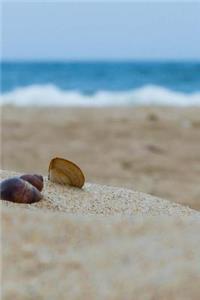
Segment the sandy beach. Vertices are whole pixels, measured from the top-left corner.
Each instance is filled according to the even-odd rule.
[[[196,283],[200,280],[199,255],[200,247],[199,233],[200,227],[200,191],[199,186],[200,164],[200,109],[194,108],[53,108],[18,108],[10,106],[2,109],[2,168],[8,171],[1,171],[1,179],[19,175],[23,173],[40,173],[44,175],[43,199],[39,202],[29,205],[2,201],[1,209],[2,227],[2,295],[5,300],[65,299],[84,300],[93,299],[118,300],[125,299],[194,300],[199,299],[200,289]],[[66,157],[80,165],[86,177],[86,183],[82,189],[58,185],[47,180],[47,170],[50,159],[56,156]]]
[[[195,209],[200,209],[200,187],[199,183],[200,173],[200,108],[160,108],[156,107],[136,108],[29,108],[18,108],[10,106],[2,108],[2,168],[22,172],[34,172],[46,175],[50,159],[55,156],[65,157],[79,164],[84,171],[88,182],[129,188],[167,199],[171,201],[183,204]]]
[[[182,3],[178,1],[82,1],[2,1],[1,11],[2,27],[1,55],[0,128],[1,141],[0,164],[0,299],[5,300],[200,300],[200,87],[200,48],[199,37],[200,20],[199,15],[200,3]]]
[[[111,300],[124,299],[158,299],[162,300],[169,299],[176,300],[199,299],[200,290],[197,283],[200,279],[199,257],[200,245],[199,235],[200,223],[200,213],[187,207],[145,194],[130,190],[87,183],[82,190],[52,183],[45,178],[43,198],[40,202],[31,205],[25,204],[19,204],[3,201],[1,206],[2,214],[2,256],[3,260],[2,285],[2,291],[3,299],[11,300],[44,299],[100,299]],[[1,178],[7,178],[12,176],[21,175],[13,172],[1,171]]]

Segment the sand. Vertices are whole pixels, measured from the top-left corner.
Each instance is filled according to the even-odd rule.
[[[55,156],[60,156],[74,161],[79,164],[85,173],[88,182],[129,188],[167,199],[173,202],[184,204],[196,209],[200,209],[200,108],[160,108],[156,107],[146,108],[28,108],[2,107],[2,168],[22,172],[36,172],[46,175],[50,159]]]
[[[199,183],[200,173],[200,108],[109,108],[105,109],[85,108],[28,108],[2,107],[2,140],[1,167],[9,171],[1,171],[1,179],[20,174],[11,170],[23,173],[27,172],[41,173],[46,177],[42,201],[31,205],[17,204],[1,200],[2,236],[2,298],[8,300],[44,300],[48,299],[93,300],[177,300],[200,299],[200,263],[199,259],[200,247],[200,187]],[[47,181],[47,172],[49,161],[53,156],[60,156],[72,160],[81,166],[86,176],[86,184],[82,190],[58,185]]]
[[[44,177],[44,184],[43,199],[36,203],[30,205],[20,204],[20,208],[28,207],[29,209],[50,210],[82,215],[98,215],[107,216],[114,215],[133,216],[137,215],[154,216],[164,215],[169,216],[181,216],[200,215],[200,213],[188,207],[173,203],[169,201],[131,190],[88,183],[85,183],[84,187],[81,189],[56,184],[47,180],[47,177]],[[5,179],[14,176],[20,176],[21,174],[14,172],[9,172],[1,170],[1,179]],[[6,200],[5,205],[19,207],[19,205]]]
[[[125,299],[129,300],[135,299],[139,300],[164,299],[178,300],[199,299],[200,291],[199,283],[200,277],[200,266],[199,262],[200,242],[199,232],[200,228],[200,213],[187,207],[145,194],[130,190],[87,183],[82,190],[49,183],[45,177],[44,200],[31,205],[17,204],[2,200],[2,254],[3,260],[2,287],[3,299],[9,300],[78,299],[84,300],[93,299],[117,300]],[[7,178],[17,174],[13,172],[1,171],[1,178]]]

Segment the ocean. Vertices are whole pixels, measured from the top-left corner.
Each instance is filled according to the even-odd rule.
[[[160,105],[185,106],[200,105],[200,62],[1,62],[1,92],[0,96],[1,104],[29,105],[42,106],[123,106],[146,105]]]

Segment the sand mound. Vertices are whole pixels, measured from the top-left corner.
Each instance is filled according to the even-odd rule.
[[[44,197],[42,201],[31,205],[26,205],[20,204],[20,207],[26,207],[30,209],[48,209],[61,211],[69,213],[85,215],[140,215],[147,215],[151,216],[164,215],[179,216],[200,215],[196,211],[184,206],[142,193],[126,189],[93,184],[86,184],[83,189],[78,189],[76,188],[63,186],[49,182],[45,177],[44,191],[43,193]],[[6,178],[11,176],[20,175],[16,173],[3,171],[1,173],[1,178]],[[4,202],[9,206],[15,206],[19,207],[19,204],[14,204],[10,202]]]
[[[199,299],[200,289],[198,284],[200,277],[199,255],[200,251],[200,214],[193,210],[158,198],[128,190],[90,184],[86,185],[83,191],[71,188],[63,187],[45,181],[44,198],[41,202],[33,205],[19,205],[4,201],[2,207],[2,246],[3,261],[2,284],[3,299],[11,300],[74,299],[86,300],[91,299],[122,300],[164,299],[178,300]],[[1,176],[5,178],[16,173],[2,172]]]

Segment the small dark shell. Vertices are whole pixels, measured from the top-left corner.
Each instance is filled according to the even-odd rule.
[[[20,177],[20,178],[28,182],[34,186],[40,191],[42,191],[43,187],[43,177],[41,175],[33,174],[34,175],[30,174],[26,174],[21,176]]]
[[[42,195],[37,188],[36,188],[26,181],[17,177],[13,177],[9,179],[7,179],[2,181],[0,185],[1,199],[13,202],[20,203],[25,203],[29,204],[32,203],[37,202],[42,199]]]

